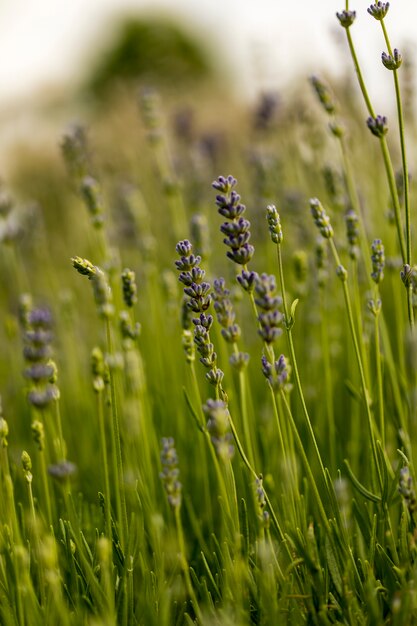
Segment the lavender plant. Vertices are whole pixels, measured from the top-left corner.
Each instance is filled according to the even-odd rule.
[[[151,626],[233,624],[413,624],[417,619],[415,596],[416,550],[415,436],[417,412],[417,371],[414,319],[417,303],[417,271],[412,255],[412,179],[407,166],[415,157],[411,140],[406,147],[400,83],[410,53],[391,46],[386,26],[395,16],[388,3],[378,2],[354,12],[347,3],[336,15],[344,33],[367,112],[342,80],[327,83],[316,74],[310,81],[320,107],[310,106],[308,88],[276,104],[265,96],[255,118],[236,102],[230,119],[219,115],[217,140],[209,119],[218,111],[218,89],[206,122],[204,108],[210,109],[210,91],[201,98],[193,127],[185,139],[170,133],[169,120],[177,117],[169,95],[141,91],[142,129],[130,106],[119,115],[117,92],[112,97],[113,116],[98,111],[90,119],[99,149],[88,142],[83,126],[67,131],[61,146],[75,195],[68,189],[59,167],[30,164],[30,176],[20,169],[11,178],[11,195],[0,185],[0,265],[5,279],[0,285],[1,310],[0,411],[0,623],[6,626],[91,625]],[[397,147],[393,112],[373,109],[352,36],[361,19],[380,26],[385,44],[380,61],[393,78],[399,134]],[[27,233],[18,199],[38,195],[40,218]],[[215,166],[238,172],[247,205],[242,203],[234,175],[216,177]],[[376,174],[379,148],[387,184]],[[216,212],[221,215],[220,238],[216,233]],[[173,238],[179,241],[173,270]],[[216,192],[214,209],[209,182]]]

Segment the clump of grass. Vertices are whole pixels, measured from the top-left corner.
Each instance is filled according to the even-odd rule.
[[[417,270],[412,261],[409,162],[416,154],[406,152],[400,85],[401,54],[391,47],[385,24],[389,5],[378,1],[367,10],[381,25],[386,48],[381,61],[393,75],[399,128],[398,147],[385,115],[374,113],[351,34],[358,14],[346,7],[336,15],[345,33],[367,113],[357,101],[341,97],[317,75],[310,80],[330,129],[328,137],[320,113],[296,100],[260,125],[259,110],[243,126],[230,124],[220,151],[208,131],[172,138],[155,92],[141,92],[144,133],[139,148],[129,139],[121,168],[112,154],[96,155],[82,126],[68,130],[62,143],[70,185],[59,192],[72,217],[64,234],[47,218],[56,201],[54,185],[43,190],[44,209],[31,234],[42,246],[29,245],[25,212],[15,211],[6,191],[0,197],[0,265],[7,280],[0,287],[3,305],[0,430],[0,482],[4,499],[0,512],[0,621],[7,626],[57,624],[155,625],[190,624],[413,624],[417,617],[414,583],[416,572],[416,499],[414,458],[417,408],[417,370],[414,319],[417,302]],[[386,173],[386,184],[374,171],[377,157]],[[219,164],[239,177],[212,171]],[[363,131],[354,128],[359,115]],[[378,139],[379,158],[371,138]],[[360,132],[360,150],[353,139]]]

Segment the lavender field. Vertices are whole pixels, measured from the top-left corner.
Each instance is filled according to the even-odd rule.
[[[68,124],[56,138],[54,152],[21,145],[15,151],[10,176],[0,182],[1,347],[0,372],[0,623],[6,626],[147,626],[408,625],[417,624],[417,506],[414,462],[417,427],[417,267],[414,263],[416,214],[414,169],[417,125],[411,59],[390,41],[390,3],[378,2],[354,12],[347,3],[334,19],[344,39],[347,72],[334,82],[318,74],[281,94],[263,93],[251,104],[217,93],[212,83],[165,92],[144,84],[116,92],[100,107],[80,105],[79,122]],[[366,14],[369,30],[380,29],[386,91],[396,104],[391,111],[382,111],[367,90],[367,79],[356,51],[355,19]]]

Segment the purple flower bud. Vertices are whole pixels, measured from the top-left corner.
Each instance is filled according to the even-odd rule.
[[[381,138],[388,132],[387,117],[385,116],[377,115],[377,118],[369,117],[366,122],[369,129],[374,136]]]
[[[385,67],[390,70],[397,70],[401,66],[402,62],[402,56],[398,49],[394,48],[392,56],[382,51],[381,58],[382,62]]]
[[[310,210],[316,225],[318,228],[322,236],[327,239],[333,237],[333,230],[331,225],[330,220],[326,213],[324,208],[320,202],[317,198],[311,198],[310,201]]]
[[[372,263],[372,270],[371,277],[376,284],[378,284],[383,280],[384,276],[385,256],[384,251],[384,247],[380,239],[375,239],[373,242],[371,247],[372,251],[371,259]]]
[[[242,270],[241,274],[236,277],[238,282],[244,290],[248,292],[248,293],[252,293],[254,289],[258,275],[257,273],[252,271]]]
[[[181,505],[181,496],[182,486],[178,479],[179,473],[177,452],[176,452],[174,439],[172,437],[168,438],[163,438],[161,441],[162,449],[160,454],[162,469],[160,476],[164,486],[170,506],[175,509]]]
[[[390,5],[389,2],[383,2],[380,1],[376,2],[367,9],[367,12],[373,17],[377,20],[380,21],[385,17],[388,11]]]
[[[347,28],[349,28],[353,23],[356,18],[356,11],[344,10],[339,13],[339,12],[335,13],[342,27]]]
[[[230,175],[226,177],[219,176],[217,180],[212,183],[212,187],[217,190],[224,193],[229,193],[232,189],[237,183],[237,180],[232,176]]]
[[[192,247],[191,243],[187,240],[183,240],[179,242],[178,242],[176,246],[176,252],[181,256],[186,256],[190,254],[192,249]]]

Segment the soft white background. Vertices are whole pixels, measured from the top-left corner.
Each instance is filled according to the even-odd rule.
[[[104,42],[111,21],[125,8],[131,11],[152,10],[163,10],[179,18],[214,45],[228,67],[233,67],[237,89],[249,96],[258,88],[275,87],[280,88],[296,73],[306,76],[325,68],[335,73],[346,60],[342,45],[335,44],[337,36],[344,35],[335,17],[335,12],[344,8],[344,0],[54,0],[0,0],[0,107],[24,99],[33,91],[75,78],[91,47]],[[380,53],[385,48],[380,27],[365,11],[370,1],[356,0],[350,7],[357,10],[358,18],[352,31],[372,92],[384,98],[381,88],[383,73],[380,62]],[[417,2],[413,0],[393,0],[386,21],[393,47],[402,48],[406,42],[415,50],[417,39]]]

